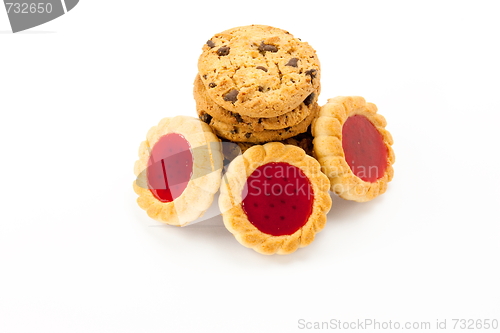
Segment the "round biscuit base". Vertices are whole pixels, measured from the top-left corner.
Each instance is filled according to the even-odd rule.
[[[147,212],[148,216],[164,223],[177,226],[184,226],[202,216],[212,203],[214,195],[220,187],[222,167],[223,160],[220,141],[208,125],[196,118],[184,116],[178,116],[171,118],[165,118],[148,131],[146,140],[141,143],[139,150],[139,160],[135,161],[134,172],[137,178],[133,183],[134,190],[139,196],[137,200],[138,205]],[[154,196],[148,187],[147,174],[147,167],[152,148],[160,138],[169,133],[179,133],[189,142],[193,156],[193,174],[186,188],[181,195],[171,202],[161,202]]]
[[[223,178],[219,200],[219,207],[222,213],[225,226],[241,244],[263,254],[269,255],[274,254],[289,254],[312,243],[316,233],[322,230],[326,223],[327,219],[326,215],[331,207],[331,199],[328,191],[330,186],[329,180],[321,171],[320,165],[314,158],[307,156],[303,150],[297,147],[276,142],[272,142],[264,145],[257,145],[250,148],[231,162],[227,171]],[[314,194],[314,199],[312,212],[307,221],[302,227],[291,235],[275,236],[263,233],[250,222],[242,207],[243,196],[242,195],[247,179],[258,167],[272,162],[286,162],[300,169],[309,178]]]
[[[311,126],[313,137],[314,154],[331,183],[331,190],[344,199],[362,202],[369,201],[382,194],[386,191],[388,182],[392,180],[394,173],[393,165],[395,161],[395,156],[392,148],[393,140],[391,134],[385,129],[386,121],[384,117],[377,113],[377,108],[375,104],[366,102],[363,97],[355,96],[340,96],[329,100],[321,109],[318,117],[313,122]],[[366,117],[376,128],[381,135],[387,150],[387,167],[383,176],[373,183],[364,181],[355,175],[346,161],[342,144],[342,128],[347,119],[354,115],[361,115]]]

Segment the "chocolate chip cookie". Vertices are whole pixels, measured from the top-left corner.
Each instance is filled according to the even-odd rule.
[[[281,141],[292,137],[302,133],[306,132],[309,126],[318,113],[320,108],[315,102],[311,108],[311,113],[301,122],[296,125],[284,129],[274,130],[265,130],[258,132],[251,131],[244,127],[238,125],[234,125],[221,122],[212,117],[212,118],[201,119],[211,126],[217,136],[235,142],[242,142],[259,143],[275,141]]]
[[[307,43],[299,40],[285,30],[263,25],[252,25],[230,29],[215,35],[203,46],[203,50],[198,62],[198,71],[209,96],[216,103],[227,110],[251,117],[262,118],[276,117],[288,113],[309,98],[312,93],[319,91],[320,85],[320,65],[315,50]]]
[[[317,101],[319,92],[312,92],[305,101],[296,108],[289,112],[276,117],[266,118],[257,118],[241,115],[238,113],[226,110],[211,100],[206,91],[206,89],[198,75],[194,83],[194,97],[196,101],[197,109],[199,117],[203,120],[214,118],[219,121],[229,124],[237,125],[250,131],[254,131],[259,132],[265,130],[273,130],[282,129],[296,125],[305,119],[311,112],[311,108]]]
[[[293,145],[301,148],[305,151],[308,156],[313,156],[313,138],[311,133],[308,131],[303,133],[302,133],[290,138],[280,141],[278,141],[286,145]],[[243,153],[248,149],[257,144],[246,142],[236,142],[241,152]]]

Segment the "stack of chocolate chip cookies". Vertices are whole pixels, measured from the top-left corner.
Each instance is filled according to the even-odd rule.
[[[317,101],[320,91],[320,65],[315,50],[307,43],[299,40],[286,31],[268,26],[252,25],[230,29],[216,35],[206,42],[198,62],[198,74],[194,83],[194,96],[199,117],[210,126],[219,137],[236,143],[261,143],[286,140],[305,132],[320,110]]]

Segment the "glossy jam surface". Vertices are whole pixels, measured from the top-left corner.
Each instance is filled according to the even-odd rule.
[[[344,124],[342,130],[342,144],[346,161],[355,175],[364,181],[369,182],[375,182],[384,175],[387,167],[387,149],[384,143],[382,136],[376,128],[365,116],[359,115],[355,115],[348,118]]]
[[[298,168],[287,163],[280,162],[278,163],[274,162],[260,166],[248,177],[243,195],[245,195],[242,206],[250,222],[261,232],[275,236],[290,235],[300,229],[307,221],[312,211],[314,196],[313,190],[310,182],[306,175]]]
[[[148,186],[153,195],[161,202],[171,202],[181,195],[186,188],[193,172],[193,157],[189,143],[182,135],[175,133],[169,133],[160,138],[151,151],[148,163],[147,174]]]

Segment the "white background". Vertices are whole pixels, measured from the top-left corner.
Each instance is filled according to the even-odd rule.
[[[67,15],[23,33],[11,34],[6,13],[0,8],[0,207],[0,332],[291,332],[300,331],[299,319],[309,322],[364,320],[411,322],[446,320],[448,329],[453,327],[452,319],[500,319],[500,232],[499,129],[500,55],[498,2],[422,1],[407,2],[221,1],[82,1]],[[186,228],[169,227],[151,220],[135,203],[133,166],[139,145],[149,128],[165,116],[195,115],[192,86],[202,45],[214,34],[229,28],[253,23],[271,25],[285,29],[315,47],[322,64],[322,92],[319,103],[339,95],[361,95],[378,106],[395,140],[395,176],[385,195],[363,205],[334,198],[327,225],[311,245],[287,256],[264,256],[240,245],[223,226],[221,217]]]

